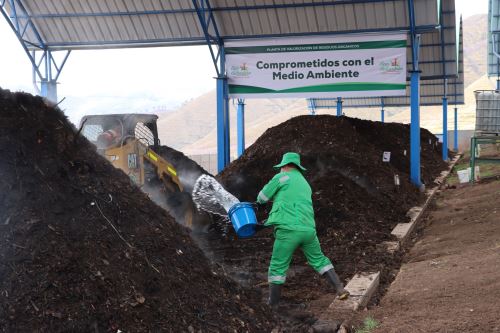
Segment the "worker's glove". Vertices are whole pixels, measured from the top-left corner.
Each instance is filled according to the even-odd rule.
[[[255,231],[258,232],[268,227],[264,224],[268,221],[266,220],[264,220],[259,222],[255,225]]]
[[[251,203],[252,207],[256,212],[260,210],[265,210],[266,206],[266,204],[264,203],[260,203],[256,201]]]
[[[256,201],[251,203],[253,208],[256,210],[258,210],[260,206],[262,206],[264,205]]]

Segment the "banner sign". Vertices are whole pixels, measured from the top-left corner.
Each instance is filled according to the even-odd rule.
[[[397,34],[363,35],[350,35],[323,37],[281,38],[225,42],[226,68],[230,98],[311,97],[358,97],[381,96],[406,96],[406,33]]]

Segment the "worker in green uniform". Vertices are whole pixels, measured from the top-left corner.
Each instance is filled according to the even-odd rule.
[[[307,170],[300,164],[300,154],[289,152],[284,154],[281,163],[273,167],[280,170],[280,173],[276,174],[264,187],[259,193],[257,199],[257,204],[263,204],[269,201],[273,201],[273,205],[265,226],[274,226],[274,234],[275,240],[270,264],[268,272],[268,281],[270,285],[269,304],[276,308],[279,302],[282,286],[286,280],[286,276],[294,251],[300,247],[306,257],[309,264],[315,271],[324,276],[335,287],[339,299],[347,299],[349,295],[335,271],[331,262],[322,252],[316,232],[312,199],[312,190],[302,173]]]

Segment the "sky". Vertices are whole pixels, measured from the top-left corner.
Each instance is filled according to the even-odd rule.
[[[158,112],[163,109],[170,110],[174,109],[183,103],[215,88],[215,71],[207,45],[184,47],[152,48],[110,50],[80,51],[72,52],[58,80],[58,99],[66,98],[60,104],[72,122],[77,123],[83,115],[101,113],[150,112]],[[32,83],[32,73],[31,64],[15,35],[4,18],[0,16],[0,41],[2,48],[0,55],[0,87],[14,91],[20,90],[35,93]],[[457,13],[462,13],[464,18],[473,15],[487,12],[488,0],[456,0]]]

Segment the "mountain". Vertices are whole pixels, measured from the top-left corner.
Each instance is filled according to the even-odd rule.
[[[174,111],[160,116],[159,125],[160,138],[162,143],[183,151],[187,154],[207,154],[216,152],[216,96],[215,89],[197,98],[192,99]],[[493,84],[486,75],[487,27],[487,14],[479,14],[467,18],[463,20],[464,41],[465,105],[459,107],[459,129],[474,129],[475,111],[474,90],[483,89],[493,89]],[[245,137],[247,146],[254,142],[267,128],[274,126],[292,117],[309,113],[305,99],[247,99],[245,109]],[[440,106],[421,108],[421,126],[440,134],[442,126],[442,112]],[[386,121],[408,123],[410,119],[409,108],[391,108],[386,111]],[[345,113],[349,116],[365,119],[380,120],[380,111],[376,109],[346,109]],[[230,102],[231,154],[236,156],[236,107],[235,102]],[[336,110],[318,110],[317,114],[333,114]],[[452,107],[449,109],[449,127],[453,124]]]
[[[190,154],[212,153],[216,151],[216,96],[215,91],[211,91],[186,103],[177,110],[168,114],[161,115],[158,124],[160,139],[162,143]],[[268,127],[269,122],[278,117],[282,121],[280,115],[291,112],[295,115],[308,113],[305,99],[247,99],[245,107],[246,138],[251,143]],[[231,141],[235,143],[236,127],[236,101],[230,101],[230,109]],[[256,135],[253,128],[258,128]]]
[[[486,74],[487,62],[487,29],[488,19],[486,14],[477,14],[469,17],[463,21],[464,54],[464,65],[465,87],[467,87],[482,76]]]

